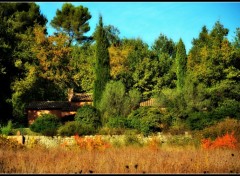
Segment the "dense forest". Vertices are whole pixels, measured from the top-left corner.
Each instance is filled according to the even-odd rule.
[[[82,92],[93,93],[94,99],[94,107],[100,112],[101,123],[114,127],[120,127],[139,128],[143,133],[160,129],[165,130],[169,128],[179,130],[183,129],[200,130],[227,117],[240,120],[240,28],[236,28],[234,41],[229,41],[227,37],[229,30],[218,20],[210,30],[203,26],[197,38],[192,39],[192,46],[187,54],[181,35],[176,43],[172,39],[161,33],[156,39],[152,46],[148,46],[141,38],[119,38],[120,31],[112,24],[104,25],[104,18],[100,15],[99,22],[92,36],[85,36],[90,29],[89,22],[92,16],[87,7],[79,6],[74,6],[70,3],[63,4],[62,9],[58,9],[50,25],[57,30],[53,35],[48,35],[46,26],[47,18],[41,13],[38,5],[34,3],[0,3],[0,105],[0,116],[1,124],[5,124],[11,119],[17,127],[27,125],[27,118],[25,108],[30,101],[66,101],[68,88],[73,88],[75,92]],[[151,98],[156,99],[154,107],[139,107],[138,103]],[[146,130],[143,124],[150,124]],[[124,119],[128,119],[128,125]]]

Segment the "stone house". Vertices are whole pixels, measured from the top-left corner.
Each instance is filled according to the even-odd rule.
[[[65,118],[69,116],[74,116],[76,113],[77,109],[84,105],[84,104],[88,104],[92,105],[93,100],[92,99],[92,94],[82,93],[74,93],[71,89],[68,93],[68,101],[34,101],[28,104],[26,108],[28,120],[29,125],[33,123],[36,118],[38,118],[38,116],[45,113],[49,114],[53,114],[60,118]]]

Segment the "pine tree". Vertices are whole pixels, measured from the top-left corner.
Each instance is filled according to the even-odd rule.
[[[177,45],[176,59],[177,69],[177,89],[180,90],[183,88],[184,84],[184,79],[186,71],[187,59],[186,51],[185,46],[182,40],[183,39],[180,39]]]
[[[95,35],[94,35],[96,42],[96,58],[95,73],[94,92],[94,98],[93,102],[94,106],[98,108],[98,106],[100,102],[102,94],[103,90],[104,91],[106,83],[110,80],[110,59],[108,50],[109,44],[109,42],[107,38],[106,32],[104,29],[102,20],[102,16],[100,15],[99,19],[99,23],[96,29]]]
[[[51,22],[51,26],[55,28],[58,32],[66,34],[69,38],[69,44],[68,42],[69,47],[74,41],[76,41],[80,44],[82,44],[87,41],[92,40],[92,37],[88,37],[83,34],[87,33],[90,30],[89,21],[92,17],[90,13],[87,8],[82,6],[82,5],[76,7],[70,3],[64,3],[61,10],[57,9],[56,15],[55,16]]]

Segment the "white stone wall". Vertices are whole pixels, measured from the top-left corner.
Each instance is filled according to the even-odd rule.
[[[41,145],[47,147],[47,148],[60,146],[63,145],[68,145],[70,146],[76,144],[74,136],[69,137],[53,136],[55,137],[39,136],[31,136],[25,135],[24,138],[24,145],[26,145],[28,147],[33,147],[40,144]],[[153,138],[158,140],[164,143],[167,141],[170,136],[168,135],[164,135],[160,133],[159,133],[156,135],[152,136],[144,137],[141,135],[137,135],[138,139],[141,144],[145,144],[149,141],[153,139]],[[108,141],[108,142],[112,144],[117,143],[121,144],[119,145],[124,144],[125,136],[123,135],[101,135],[102,140]],[[23,136],[19,135],[21,136],[8,136],[7,138],[11,139],[16,140],[20,143],[21,143]],[[85,136],[85,138],[95,138],[96,136],[91,135],[89,136]],[[188,134],[186,134],[182,136],[185,137],[192,137]]]

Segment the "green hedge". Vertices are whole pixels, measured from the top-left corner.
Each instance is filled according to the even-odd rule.
[[[54,115],[52,114],[42,114],[36,119],[32,125],[30,125],[30,129],[34,132],[40,133],[46,136],[53,136],[57,134],[57,130],[61,124],[60,119]]]
[[[69,122],[66,122],[63,126],[59,127],[58,132],[59,135],[64,136],[72,136],[77,134],[80,135],[87,135],[94,134],[96,133],[96,129],[90,124],[82,124],[81,122],[77,121],[73,121]]]

